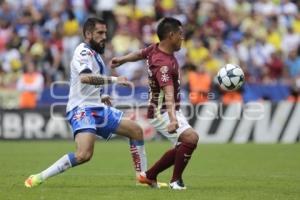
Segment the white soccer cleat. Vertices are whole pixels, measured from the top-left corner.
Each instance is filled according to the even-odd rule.
[[[169,187],[174,190],[185,190],[186,188],[182,180],[179,180],[175,181],[169,184]]]

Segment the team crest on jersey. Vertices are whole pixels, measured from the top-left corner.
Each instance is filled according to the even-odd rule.
[[[160,69],[160,71],[162,74],[166,74],[168,71],[168,66],[162,66]]]
[[[161,79],[163,82],[167,82],[169,79],[169,78],[168,74],[164,73],[163,73],[161,77]]]

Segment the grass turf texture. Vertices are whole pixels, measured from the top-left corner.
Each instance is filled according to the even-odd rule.
[[[52,178],[37,188],[29,189],[24,187],[24,181],[30,174],[38,172],[51,164],[64,154],[74,149],[74,143],[70,141],[0,141],[0,200],[59,200],[63,199],[80,200],[108,199],[115,200],[121,199],[128,200],[156,200],[160,199],[183,200],[193,199],[198,200],[206,199],[211,200],[226,199],[230,200],[279,199],[285,200],[300,199],[300,144],[288,145],[262,145],[248,144],[244,145],[224,144],[213,145],[203,144],[199,145],[184,175],[184,180],[188,188],[186,191],[173,191],[167,188],[158,190],[135,185],[134,174],[127,142],[123,141],[97,142],[93,159],[87,164],[71,169],[64,173]],[[150,165],[170,146],[170,142],[147,142],[147,151]],[[160,181],[168,182],[171,175],[170,169],[159,176]]]

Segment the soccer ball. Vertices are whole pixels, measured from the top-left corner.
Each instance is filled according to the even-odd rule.
[[[244,74],[242,70],[238,65],[232,64],[226,64],[225,66],[220,69],[217,75],[217,79],[220,86],[223,90],[230,91],[236,90],[240,88],[244,82],[245,78],[244,79]]]

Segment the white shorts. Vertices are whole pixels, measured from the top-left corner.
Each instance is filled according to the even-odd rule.
[[[181,110],[177,111],[176,112],[176,116],[178,123],[179,127],[176,131],[176,133],[171,134],[167,132],[167,127],[170,122],[169,117],[167,112],[164,113],[157,117],[153,119],[150,119],[149,122],[153,125],[155,129],[167,138],[175,145],[177,142],[180,135],[186,130],[191,127],[183,114]]]

